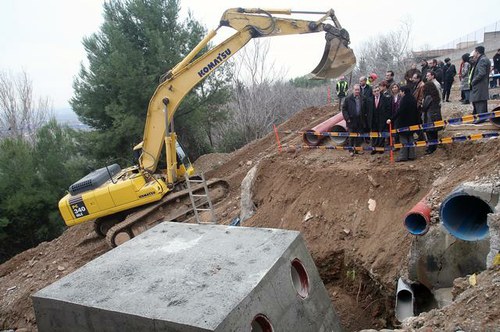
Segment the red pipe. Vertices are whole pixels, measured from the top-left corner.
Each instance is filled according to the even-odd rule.
[[[427,233],[429,229],[431,208],[427,203],[427,199],[430,193],[423,198],[405,215],[404,224],[408,231],[413,235],[423,235]]]
[[[339,132],[346,131],[346,124],[342,113],[338,113],[332,117],[312,128],[311,130],[306,130],[309,132],[325,132],[334,131]],[[315,146],[319,145],[326,136],[317,136],[306,132],[303,135],[303,139],[306,144],[310,146]],[[336,144],[342,144],[347,139],[344,137],[331,137],[335,142],[337,141],[342,142]]]

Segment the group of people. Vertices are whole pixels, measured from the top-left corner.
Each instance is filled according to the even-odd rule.
[[[447,57],[442,65],[435,59],[430,61],[422,60],[420,71],[415,65],[405,73],[405,82],[401,85],[394,81],[394,71],[388,70],[383,81],[377,84],[377,75],[373,74],[359,78],[359,83],[353,86],[352,93],[346,96],[347,90],[347,82],[342,77],[337,84],[337,93],[342,103],[342,113],[350,133],[387,132],[389,123],[395,130],[419,124],[428,124],[442,120],[441,108],[442,102],[449,102],[451,89],[457,70]],[[477,46],[472,55],[464,55],[463,60],[458,72],[463,94],[462,103],[473,103],[473,114],[487,112],[488,88],[490,62],[484,53],[484,46]],[[401,162],[416,159],[415,147],[407,146],[413,144],[417,135],[419,140],[424,140],[428,142],[425,154],[431,154],[437,149],[439,128],[434,128],[423,131],[402,131],[394,138],[404,145],[396,161]],[[384,153],[383,148],[389,144],[388,139],[381,137],[371,139],[372,150],[370,154]],[[364,139],[360,137],[349,137],[350,156],[363,152],[355,147],[360,147]]]

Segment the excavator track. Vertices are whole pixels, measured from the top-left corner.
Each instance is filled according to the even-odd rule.
[[[181,222],[187,219],[189,213],[193,212],[188,189],[175,192],[165,195],[162,199],[157,202],[148,205],[131,213],[122,221],[116,224],[107,231],[106,236],[106,241],[109,246],[113,248],[125,242],[164,221],[177,221]],[[229,185],[225,180],[219,179],[214,179],[207,182],[210,198],[213,204],[215,204],[227,196]],[[192,192],[196,193],[204,190],[202,185],[197,185],[192,188]],[[206,203],[207,200],[195,202],[198,206]]]

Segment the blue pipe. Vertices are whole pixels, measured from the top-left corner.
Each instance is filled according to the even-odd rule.
[[[442,203],[440,209],[440,218],[444,226],[450,234],[461,240],[470,241],[474,241],[481,240],[488,236],[489,231],[487,223],[487,214],[492,213],[493,209],[487,202],[480,198],[470,194],[459,188],[447,197]]]
[[[413,235],[422,235],[426,234],[429,228],[429,225],[424,216],[414,213],[406,216],[404,220],[404,224],[409,233]]]

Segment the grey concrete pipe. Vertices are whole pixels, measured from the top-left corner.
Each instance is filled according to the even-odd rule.
[[[396,317],[400,322],[407,318],[414,316],[414,304],[415,300],[413,291],[409,285],[402,280],[402,278],[399,278],[398,283],[396,297],[396,302],[395,313]]]
[[[493,124],[498,127],[500,127],[500,117],[496,117],[498,118],[492,118],[491,117],[490,122]],[[496,108],[491,111],[493,112],[500,111],[500,106],[496,107]]]
[[[311,132],[347,132],[346,123],[341,112],[332,117],[317,125],[307,132],[303,134],[303,140],[307,145],[312,146],[316,146],[320,144],[327,136],[317,136]],[[343,144],[346,141],[347,137],[330,137],[334,144],[339,145]]]
[[[467,241],[475,241],[485,239],[488,235],[487,215],[494,212],[499,199],[499,186],[489,183],[470,182],[464,183],[458,187],[449,195],[443,200],[440,209],[440,218],[445,228],[450,234],[459,239]]]

